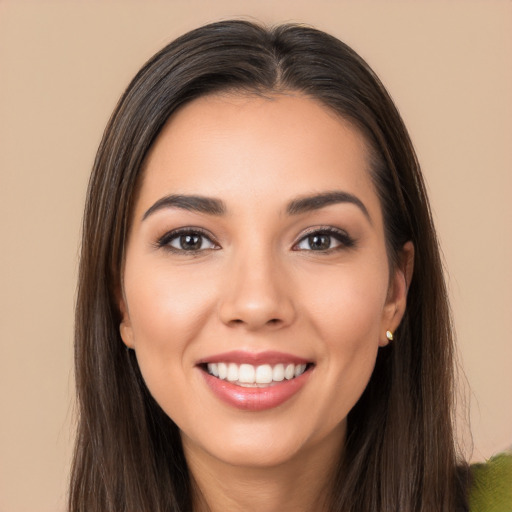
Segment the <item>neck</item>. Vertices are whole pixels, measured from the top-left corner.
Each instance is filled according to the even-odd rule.
[[[338,449],[333,451],[333,440],[330,439],[301,453],[292,459],[271,467],[234,466],[226,463],[205,453],[187,453],[187,460],[193,480],[194,496],[194,512],[233,512],[243,510],[247,512],[309,512],[313,510],[319,512],[328,511],[332,479],[337,467],[343,443],[338,442]]]

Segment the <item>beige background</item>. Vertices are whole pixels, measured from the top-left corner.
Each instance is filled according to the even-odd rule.
[[[512,444],[512,319],[512,157],[512,5],[511,1],[383,2],[327,1],[245,1],[92,2],[0,1],[0,512],[49,512],[64,510],[67,476],[72,440],[71,427],[73,415],[72,340],[73,306],[80,220],[87,179],[102,130],[121,91],[146,58],[177,35],[204,22],[240,15],[252,16],[267,22],[304,21],[331,32],[352,45],[373,66],[393,95],[409,128],[425,172],[444,251],[463,366],[471,389],[461,393],[470,398],[474,451],[463,435],[467,454],[477,461]]]

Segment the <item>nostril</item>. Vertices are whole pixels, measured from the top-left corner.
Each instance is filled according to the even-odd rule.
[[[279,325],[283,322],[281,319],[277,318],[274,318],[270,319],[266,322],[264,323],[268,326],[275,326]],[[239,325],[246,324],[246,322],[242,319],[234,319],[229,322],[232,325]]]

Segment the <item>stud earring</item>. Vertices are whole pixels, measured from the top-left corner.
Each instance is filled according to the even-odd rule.
[[[393,341],[394,337],[394,333],[389,330],[386,331],[386,336],[388,340],[389,341]]]

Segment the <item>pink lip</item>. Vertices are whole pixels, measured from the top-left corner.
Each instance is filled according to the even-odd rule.
[[[218,363],[220,362],[242,364],[250,364],[255,366],[263,364],[268,364],[272,365],[281,364],[307,364],[311,361],[289,354],[273,351],[267,351],[256,353],[238,350],[240,351],[232,351],[205,358],[197,362],[197,366],[208,363]]]
[[[312,372],[308,370],[298,377],[273,384],[267,387],[242,387],[225,380],[212,376],[201,368],[201,372],[206,383],[215,395],[224,402],[241,410],[254,411],[261,411],[279,406],[291,398],[302,388]],[[290,354],[274,351],[267,351],[256,353],[239,350],[209,356],[197,362],[198,368],[209,363],[223,363],[250,364],[256,366],[263,364],[306,364],[312,362],[303,358]]]
[[[293,397],[306,383],[311,373],[309,369],[298,377],[280,382],[264,388],[238,386],[228,381],[220,379],[211,375],[205,371],[201,371],[206,383],[214,394],[225,403],[233,407],[243,410],[256,412],[274,408],[284,403]]]

